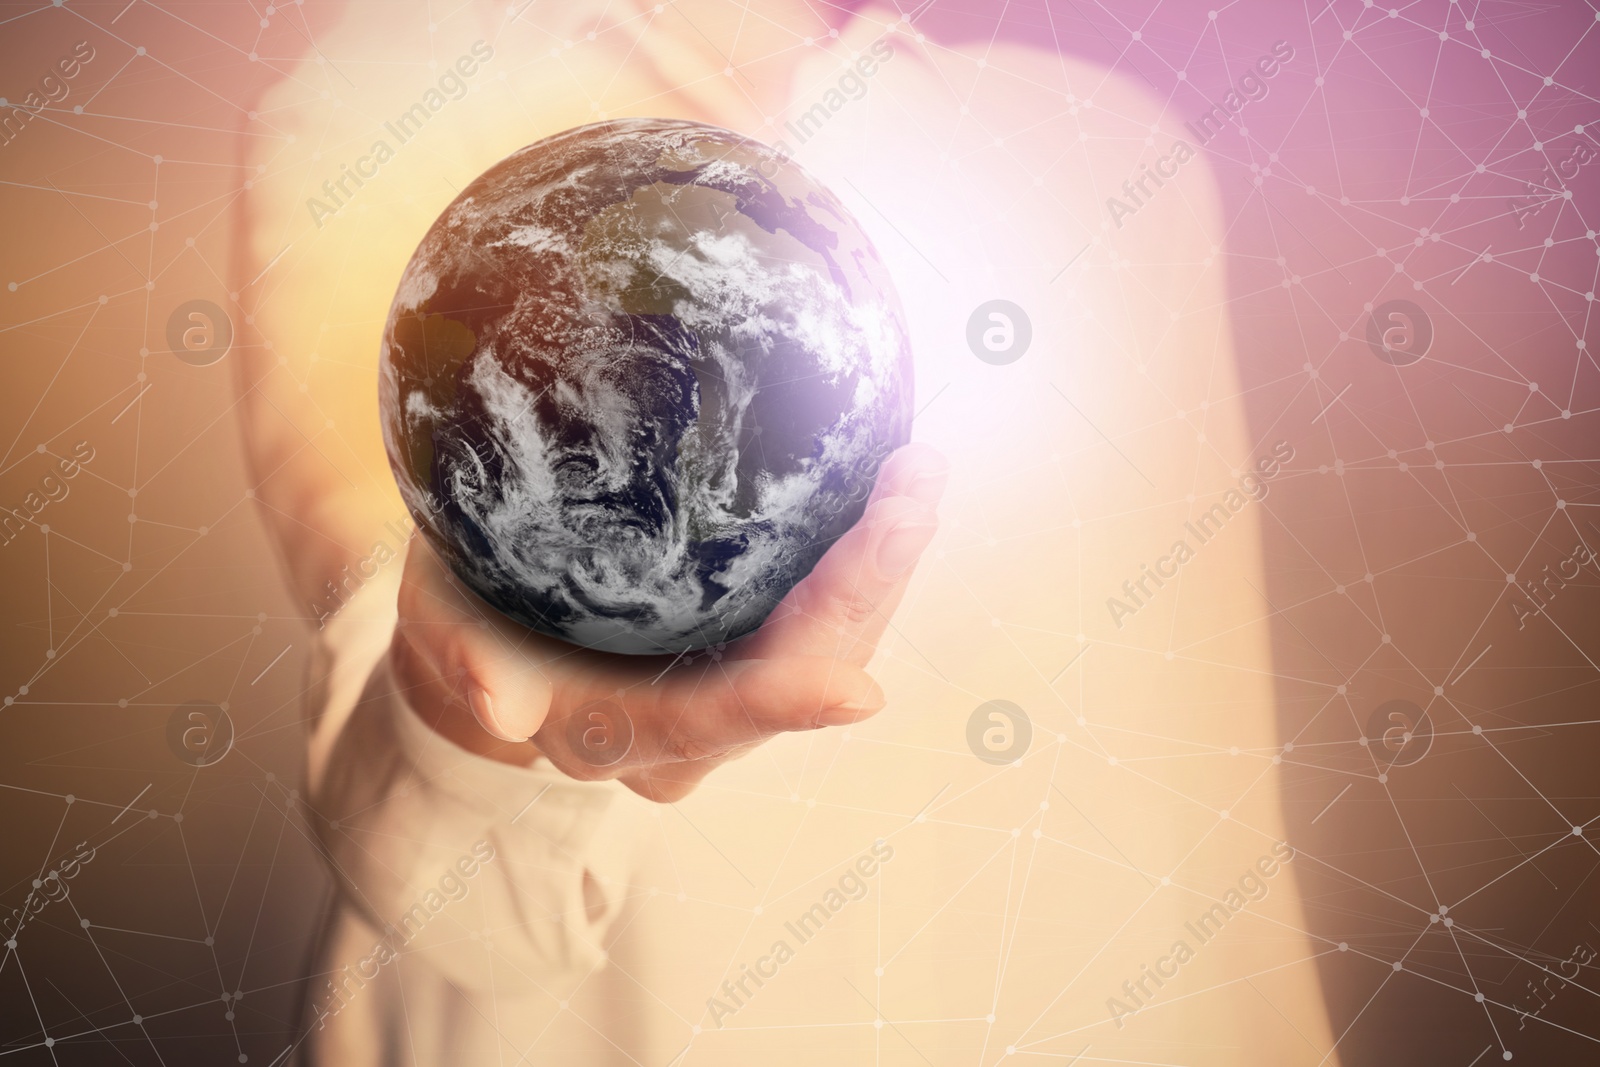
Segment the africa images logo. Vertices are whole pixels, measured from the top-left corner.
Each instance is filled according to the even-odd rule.
[[[488,840],[479,840],[439,875],[436,886],[431,886],[393,923],[385,922],[383,936],[374,943],[370,952],[356,963],[343,966],[326,979],[323,990],[313,1007],[318,1029],[325,1027],[327,1019],[340,1013],[366,984],[376,979],[382,968],[400,959],[406,946],[449,904],[461,901],[469,895],[472,882],[484,867],[496,858],[496,850]]]
[[[1286,841],[1271,845],[1270,852],[1259,857],[1222,896],[1193,920],[1185,922],[1184,929],[1196,942],[1192,946],[1185,937],[1175,940],[1165,955],[1150,963],[1141,964],[1139,977],[1122,982],[1121,991],[1125,998],[1109,997],[1106,1003],[1110,1017],[1120,1030],[1125,1024],[1124,1017],[1136,1014],[1154,1000],[1158,991],[1169,981],[1176,978],[1183,967],[1195,957],[1197,950],[1218,937],[1227,923],[1250,906],[1265,899],[1270,890],[1269,882],[1297,853]]]
[[[869,892],[871,878],[895,856],[893,846],[879,838],[836,879],[836,887],[829,887],[820,898],[793,920],[784,923],[784,928],[801,947],[820,934],[828,921],[851,903],[863,899]],[[797,948],[783,937],[773,943],[768,953],[755,960],[754,966],[741,963],[738,976],[723,981],[721,988],[726,1000],[714,996],[706,999],[706,1007],[714,1025],[720,1029],[725,1019],[738,1013],[770,979],[776,978],[782,966],[795,957]]]
[[[1111,619],[1121,630],[1125,618],[1136,614],[1151,601],[1168,580],[1176,578],[1184,565],[1194,558],[1198,550],[1218,535],[1231,517],[1244,509],[1251,500],[1264,501],[1270,489],[1269,482],[1281,472],[1283,464],[1293,459],[1296,450],[1286,441],[1280,441],[1274,446],[1270,455],[1260,458],[1253,469],[1240,476],[1237,487],[1227,489],[1220,503],[1214,503],[1195,520],[1186,522],[1183,529],[1199,543],[1194,546],[1187,536],[1173,543],[1168,554],[1157,559],[1153,568],[1147,563],[1141,563],[1139,577],[1123,581],[1122,590],[1125,598],[1109,597],[1106,604]]]
[[[1210,143],[1249,103],[1265,99],[1270,89],[1268,84],[1295,55],[1293,47],[1285,40],[1280,40],[1272,46],[1271,52],[1258,58],[1253,65],[1224,96],[1221,104],[1215,103],[1196,120],[1184,124],[1201,147]],[[1156,190],[1165,187],[1166,181],[1177,178],[1181,167],[1196,155],[1197,149],[1187,141],[1180,139],[1174,141],[1169,152],[1157,159],[1153,168],[1148,164],[1140,164],[1140,174],[1124,182],[1122,188],[1125,198],[1109,197],[1106,202],[1111,221],[1120,229],[1125,218],[1134,214],[1148,203],[1155,193],[1147,184],[1154,181]]]
[[[357,158],[353,164],[341,164],[339,177],[323,181],[322,191],[328,199],[308,198],[305,205],[318,229],[323,227],[325,217],[338,214],[365,184],[378,176],[380,167],[394,158],[397,150],[418,135],[433,116],[451,100],[459,100],[466,96],[470,88],[468,80],[495,55],[492,47],[480,39],[437,79],[436,86],[427,89],[420,100],[383,127],[396,139],[395,146],[380,136],[371,146],[368,153]]]

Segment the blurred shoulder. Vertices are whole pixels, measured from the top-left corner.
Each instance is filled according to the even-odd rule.
[[[1039,195],[1054,199],[1079,233],[1100,239],[1126,258],[1197,261],[1215,253],[1225,231],[1216,168],[1187,127],[1190,117],[1178,99],[1159,90],[1131,64],[1108,66],[1060,52],[1052,35],[1043,32],[1030,39],[958,31],[959,18],[942,16],[937,5],[912,27],[890,24],[896,55],[907,57],[897,74],[919,81],[925,102],[923,128],[942,140],[941,158],[1016,201]]]

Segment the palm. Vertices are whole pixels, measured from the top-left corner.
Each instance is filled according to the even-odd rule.
[[[913,564],[933,534],[936,503],[945,479],[945,463],[932,449],[913,444],[886,460],[865,516],[782,601],[759,630],[724,647],[671,657],[624,656],[577,648],[515,624],[466,590],[431,552],[419,544],[408,555],[399,604],[401,622],[393,652],[398,679],[432,726],[463,747],[506,762],[526,763],[542,752],[563,772],[580,779],[618,778],[645,797],[669,801],[687,794],[712,768],[778,733],[853,722],[881,708],[883,693],[864,669],[906,586]]]

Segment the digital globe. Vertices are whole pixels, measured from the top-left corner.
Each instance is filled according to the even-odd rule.
[[[834,194],[774,148],[723,129],[686,120],[634,119],[587,124],[511,154],[472,182],[432,225],[402,275],[383,337],[379,400],[386,448],[402,497],[435,551],[467,586],[506,615],[542,633],[590,648],[626,654],[664,654],[719,645],[753,630],[863,512],[882,459],[910,438],[913,369],[905,318],[884,264],[856,220]]]

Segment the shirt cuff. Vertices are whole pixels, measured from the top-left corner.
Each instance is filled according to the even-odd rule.
[[[382,636],[375,641],[367,627],[344,626],[324,642],[329,662],[329,695],[353,692],[349,676],[358,664],[370,669],[353,707],[326,706],[317,717],[311,799],[324,849],[344,901],[380,931],[386,954],[420,957],[464,990],[487,989],[522,980],[545,989],[578,980],[605,961],[604,942],[644,846],[645,803],[616,782],[581,782],[567,777],[543,760],[527,769],[476,756],[436,733],[415,714],[393,676]]]

